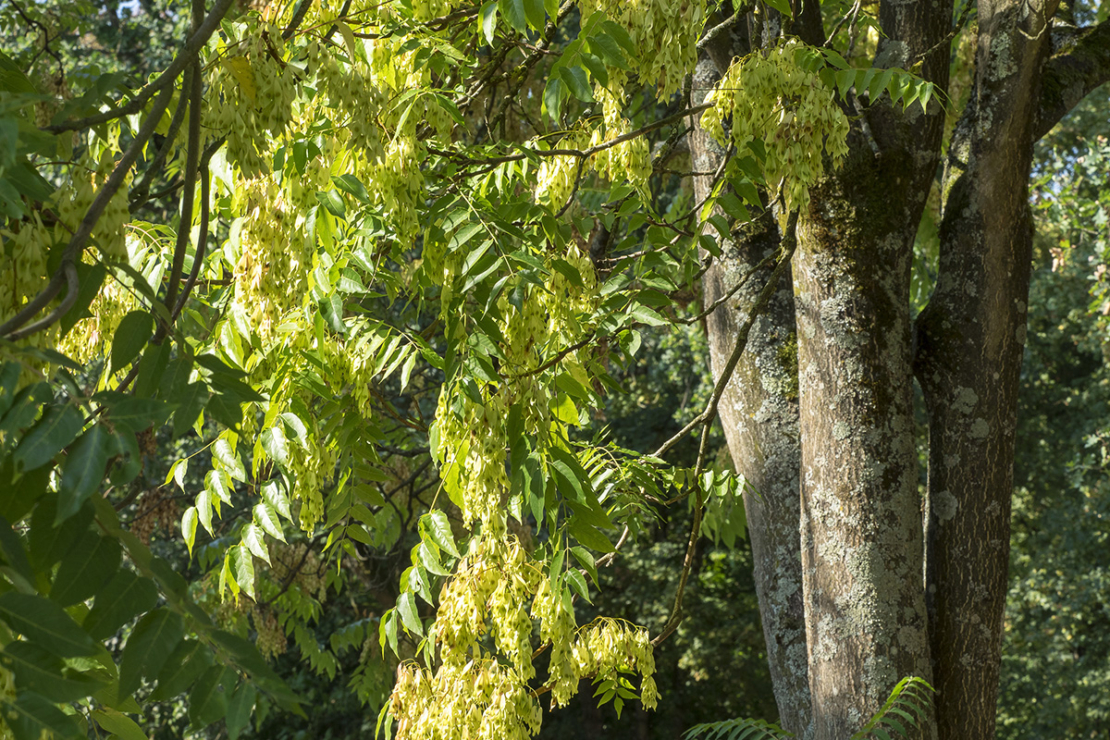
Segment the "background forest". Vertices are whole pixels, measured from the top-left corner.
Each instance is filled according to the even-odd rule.
[[[357,294],[358,311],[428,340],[385,352],[380,339],[363,369],[346,368],[347,389],[366,381],[369,397],[331,391],[332,358],[323,356],[297,377],[329,386],[289,413],[341,441],[288,464],[288,480],[327,479],[315,529],[292,526],[298,501],[258,475],[288,442],[259,430],[274,420],[254,405],[259,390],[239,368],[251,351],[251,317],[237,315],[217,293],[233,274],[203,273],[197,283],[208,292],[181,314],[186,333],[219,325],[226,310],[241,337],[214,342],[222,359],[207,365],[204,417],[163,417],[135,428],[135,448],[103,455],[118,466],[98,494],[147,553],[127,544],[132,570],[159,583],[159,602],[202,611],[228,639],[207,656],[204,638],[178,638],[171,653],[131,671],[131,690],[114,695],[64,687],[101,679],[93,657],[21,655],[27,666],[42,657],[43,676],[11,668],[8,698],[30,685],[53,703],[79,705],[87,737],[326,739],[372,737],[393,689],[398,659],[418,654],[420,641],[401,605],[409,602],[418,622],[434,613],[402,586],[423,563],[428,510],[447,509],[447,540],[463,541],[458,504],[444,504],[442,464],[424,421],[434,415],[445,369],[424,360],[441,352],[439,306],[405,298],[401,287],[419,268],[361,284],[377,266],[352,259],[335,282],[358,281],[335,305],[321,298],[321,318],[305,331],[339,331]],[[1110,738],[1110,270],[1110,86],[1095,91],[1037,144],[1031,189],[1035,226],[1033,272],[1019,403],[1012,540],[997,735],[1004,740]],[[677,738],[696,724],[740,716],[777,722],[741,500],[723,494],[710,502],[690,570],[681,625],[653,651],[659,706],[649,712],[632,693],[596,687],[589,676],[562,710],[544,712],[539,738]],[[186,4],[153,0],[123,3],[1,1],[0,159],[5,259],[16,259],[20,221],[35,210],[20,171],[30,114],[38,125],[94,113],[169,66],[192,24]],[[559,380],[584,394],[568,423],[570,443],[605,446],[623,460],[653,453],[696,420],[714,395],[702,302],[696,279],[684,283],[636,266],[637,278],[668,293],[635,327],[635,348],[615,333],[605,382],[621,392],[595,393],[575,379]],[[653,636],[668,625],[694,512],[693,499],[659,511],[621,501],[632,511],[632,533],[607,568],[581,547],[576,562],[593,582],[572,585],[580,625],[602,616],[644,627]],[[61,525],[64,499],[38,498],[11,461],[27,424],[0,432],[2,515],[27,544],[39,590],[69,567],[58,542],[76,535],[94,563],[105,538]],[[45,377],[55,364],[67,369],[57,387],[100,390],[151,345],[112,341],[112,328],[151,334],[154,323],[133,319],[126,298],[99,306],[100,335],[78,323],[70,343],[99,343],[101,351],[65,365],[49,347],[3,342],[0,359],[26,362]],[[170,170],[130,182],[130,218],[142,220],[148,253],[172,250],[179,210],[177,192],[188,165],[173,151]],[[155,604],[110,615],[91,592],[65,606],[103,641],[111,660],[127,662],[125,647],[162,624],[141,616]],[[674,136],[653,141],[652,155],[669,148],[652,173],[651,193],[661,218],[694,208],[694,194],[680,173],[693,169],[688,149]],[[682,438],[669,452],[669,464],[737,484],[721,429],[713,425],[701,450],[698,435]],[[937,276],[937,202],[928,203],[915,245],[912,292],[915,311],[924,307]],[[164,278],[132,246],[103,284],[143,305]],[[338,178],[318,205],[337,234],[349,207],[373,201],[357,178]],[[563,189],[597,206],[639,196],[566,173]],[[67,726],[40,706],[10,730],[20,740]],[[0,603],[23,575],[20,545],[4,539]],[[507,526],[525,547],[544,545],[542,491],[534,529],[511,518]],[[22,79],[70,107],[28,114]],[[244,429],[240,450],[266,449],[244,463],[211,440],[231,428]],[[564,86],[542,108],[587,106],[573,89],[579,77],[552,73]],[[167,350],[165,379],[145,379],[146,353],[132,381],[159,386],[190,385],[188,366],[177,379]],[[28,377],[20,367],[4,376],[4,407],[16,408]],[[427,129],[462,115],[445,104],[411,113]],[[594,258],[601,234],[575,222],[573,238]],[[217,217],[212,243],[235,243],[239,227]],[[553,43],[533,27],[517,50],[524,55]],[[368,217],[361,227],[368,239],[382,238],[394,226]],[[51,188],[65,174],[39,155],[32,155]],[[919,396],[921,477],[925,486],[927,432]],[[1107,16],[1106,3],[1069,9],[1081,19]],[[18,629],[0,622],[9,667]],[[347,416],[342,403],[374,409],[372,422]],[[228,90],[245,73],[230,63],[219,72]],[[636,103],[665,119],[666,105],[646,95]],[[224,191],[212,203],[230,214],[234,196]],[[151,139],[147,162],[168,138],[160,130]],[[204,152],[203,171],[231,166]],[[57,461],[78,455],[75,431]],[[107,175],[94,158],[84,161],[100,184]],[[52,532],[48,544],[34,543],[36,528]],[[126,419],[111,397],[108,419]],[[491,2],[468,22],[484,24]],[[285,159],[316,156],[290,147]],[[548,55],[536,52],[526,60],[547,65]],[[180,675],[155,676],[164,663]],[[68,522],[82,519],[79,499]],[[181,280],[198,256],[191,251]]]

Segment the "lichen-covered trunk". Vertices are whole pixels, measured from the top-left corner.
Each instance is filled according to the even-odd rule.
[[[939,737],[943,740],[988,740],[994,737],[1003,617],[1007,587],[1012,480],[1018,385],[1025,333],[1032,236],[1027,187],[1033,150],[1037,87],[1048,44],[1042,13],[1025,14],[1019,5],[981,2],[975,89],[954,135],[945,172],[939,280],[934,294],[919,321],[919,349],[916,371],[926,396],[930,426],[928,552],[931,647],[934,658]]]
[[[745,352],[725,390],[718,410],[735,468],[747,481],[744,497],[756,584],[772,682],[782,727],[804,740],[812,737],[800,552],[798,475],[800,458],[793,290],[790,280],[782,279],[768,307],[752,327]],[[777,254],[780,234],[769,215],[738,232],[718,239],[722,252],[703,278],[703,299],[706,306],[714,305],[764,260]],[[741,289],[705,318],[714,380],[732,353],[736,335],[772,271],[767,267],[753,273]],[[726,154],[698,125],[689,137],[693,171],[715,172]],[[695,89],[706,89],[720,72],[707,55],[699,65]],[[700,203],[712,187],[712,176],[695,177],[695,196]]]
[[[923,196],[896,184],[901,157],[874,158],[858,153],[843,173],[820,190],[800,222],[794,268],[797,319],[802,460],[802,557],[811,689],[816,740],[845,740],[881,707],[894,683],[909,675],[931,678],[924,593],[922,503],[918,492],[913,417],[909,285],[913,235]],[[920,736],[932,737],[928,719]]]

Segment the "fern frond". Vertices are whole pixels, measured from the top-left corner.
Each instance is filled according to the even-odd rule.
[[[702,723],[691,728],[685,733],[684,740],[692,740],[697,737],[703,737],[707,740],[781,740],[794,737],[792,733],[786,731],[774,724],[759,720],[737,718],[711,723]]]
[[[899,681],[882,707],[862,729],[851,736],[851,740],[871,740],[875,738],[882,740],[890,740],[894,737],[909,737],[910,732],[920,726],[925,717],[935,689],[921,677],[909,676]]]

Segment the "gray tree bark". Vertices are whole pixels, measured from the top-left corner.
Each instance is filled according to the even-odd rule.
[[[812,192],[811,204],[800,216],[792,285],[783,283],[769,309],[754,326],[746,352],[729,383],[719,411],[734,462],[754,490],[745,494],[768,655],[783,726],[802,737],[845,740],[879,709],[895,682],[909,674],[935,681],[939,693],[920,735],[950,740],[993,738],[1006,581],[1016,399],[1025,325],[1031,237],[1027,187],[1034,142],[1087,93],[1110,76],[1110,26],[1054,34],[1047,27],[1057,7],[1026,0],[979,2],[974,89],[951,140],[943,173],[940,276],[935,293],[917,325],[910,326],[909,287],[913,242],[924,204],[938,176],[944,114],[937,104],[926,114],[872,99],[853,121],[848,162]],[[951,7],[942,1],[880,3],[882,34],[874,66],[920,67],[920,75],[944,89],[948,83]],[[767,218],[720,237],[722,254],[703,279],[705,304],[712,305],[779,245],[775,224]],[[707,319],[712,365],[717,374],[766,274],[759,274]],[[929,477],[925,501],[918,492],[912,406],[914,375],[926,394],[930,432]],[[736,34],[729,49],[713,44],[700,62],[694,89],[706,88],[736,52]],[[725,155],[697,128],[689,139],[696,172],[714,172]],[[805,2],[792,33],[818,45],[825,39],[816,2]],[[750,21],[751,38],[770,44],[777,32],[773,23]],[[708,194],[708,178],[694,182],[698,200]]]

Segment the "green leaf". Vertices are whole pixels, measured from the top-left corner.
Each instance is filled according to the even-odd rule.
[[[352,195],[361,202],[366,203],[370,199],[365,185],[355,176],[351,174],[346,174],[331,178],[336,187]]]
[[[788,19],[793,18],[793,12],[789,0],[764,0],[765,4],[783,14]]]
[[[91,695],[102,688],[103,684],[83,674],[67,670],[63,661],[37,645],[22,641],[13,641],[6,646],[0,654],[0,664],[14,674],[16,685],[20,692],[32,690],[50,701],[59,703],[76,701]]]
[[[249,724],[250,717],[257,697],[257,691],[253,684],[245,681],[241,681],[228,701],[226,716],[226,726],[230,740],[237,740],[238,736]]]
[[[32,589],[36,579],[26,552],[20,539],[7,519],[0,514],[0,554],[10,570],[6,575],[13,580],[13,575],[16,574],[23,579],[28,589]]]
[[[289,500],[284,488],[280,482],[275,480],[271,480],[263,484],[261,488],[261,494],[264,502],[274,509],[277,513],[290,522],[294,523],[291,513],[290,504]]]
[[[149,698],[154,701],[164,701],[172,699],[189,689],[201,674],[213,664],[213,654],[208,646],[198,640],[184,639],[167,659],[163,668],[158,674],[156,687]]]
[[[229,553],[231,570],[237,584],[245,593],[253,599],[256,597],[255,590],[255,570],[251,552],[248,548],[241,546],[230,549]]]
[[[91,715],[103,730],[112,734],[123,740],[148,740],[147,736],[135,721],[119,711],[108,707],[94,710]]]
[[[243,529],[242,538],[243,543],[252,554],[270,565],[269,555],[264,542],[264,534],[262,529],[257,525],[252,522]]]
[[[10,628],[49,651],[60,657],[78,657],[95,655],[99,647],[85,631],[58,605],[39,596],[10,591],[0,595],[0,615]]]
[[[137,358],[153,333],[154,320],[149,312],[141,310],[134,310],[123,317],[113,337],[110,355],[112,372],[121,370]]]
[[[607,35],[613,38],[625,51],[628,55],[634,59],[638,57],[638,50],[630,35],[624,27],[610,20],[606,20],[601,25],[601,27]]]
[[[79,411],[70,404],[49,407],[43,418],[27,433],[13,454],[13,460],[17,470],[31,471],[45,464],[77,437],[83,426],[83,418]]]
[[[272,505],[263,502],[256,505],[253,510],[253,516],[254,520],[261,528],[265,533],[280,541],[286,542],[278,514]]]
[[[543,94],[543,109],[554,123],[558,124],[560,120],[562,100],[567,93],[566,85],[561,79],[555,76],[548,77]]]
[[[209,397],[209,391],[206,385],[198,382],[185,384],[179,393],[174,395],[173,400],[177,407],[173,415],[173,433],[174,439],[183,435],[193,426],[203,409]]]
[[[128,432],[132,434],[137,434],[153,426],[158,426],[168,418],[171,408],[167,403],[159,399],[147,398],[140,398],[116,395],[106,399],[109,407],[108,417],[116,428],[117,432]],[[98,398],[105,398],[105,394],[98,394]]]
[[[543,30],[546,22],[546,15],[543,0],[523,0],[524,11],[529,25],[536,30]]]
[[[74,325],[83,318],[91,316],[88,310],[92,302],[98,294],[107,274],[107,268],[101,263],[90,265],[80,261],[76,266],[79,280],[79,291],[75,302],[59,321],[60,337],[67,335]]]
[[[94,639],[103,640],[115,634],[121,626],[137,615],[148,611],[154,607],[158,598],[158,591],[153,581],[148,578],[139,576],[127,569],[120,569],[102,590],[97,594],[93,607],[84,620],[83,627]]]
[[[241,481],[247,481],[247,476],[246,471],[238,455],[231,445],[227,438],[223,437],[215,442],[212,448],[212,452],[213,456],[228,473],[234,478]]]
[[[423,624],[418,614],[414,594],[410,591],[402,594],[397,603],[397,610],[405,627],[411,632],[418,635],[423,635]]]
[[[183,515],[181,523],[182,534],[187,546],[189,552],[190,558],[192,557],[198,521],[198,509],[194,506],[187,508]]]
[[[566,579],[572,590],[581,598],[585,601],[590,603],[588,586],[581,572],[576,569],[572,568],[566,572]]]
[[[461,557],[455,543],[450,523],[446,514],[441,510],[435,510],[423,516],[420,521],[420,531],[429,538],[441,549],[457,558]]]
[[[34,692],[24,692],[14,703],[5,701],[3,705],[4,718],[15,740],[40,740],[44,737],[49,737],[55,740],[83,737],[73,719],[62,712],[48,700]]]
[[[340,219],[346,219],[346,205],[343,199],[336,190],[330,190],[328,191],[316,191],[316,200],[330,213]]]
[[[613,552],[615,548],[609,540],[600,530],[576,517],[570,519],[569,531],[580,543],[596,551],[604,553]]]
[[[479,15],[479,22],[482,34],[488,44],[492,45],[496,30],[497,8],[497,0],[491,0],[481,7]]]
[[[271,460],[284,467],[288,461],[289,453],[289,449],[288,442],[285,436],[283,427],[279,425],[267,429],[262,432],[260,439],[264,450]]]
[[[584,52],[580,56],[583,66],[588,69],[593,79],[603,86],[608,86],[608,73],[605,63],[597,56],[593,54]]]
[[[567,86],[570,92],[578,99],[584,102],[593,102],[593,94],[585,70],[579,67],[560,66],[557,71],[560,78]]]
[[[121,546],[115,538],[101,536],[92,530],[87,530],[80,542],[63,557],[50,592],[50,598],[64,608],[92,597],[110,580],[119,568],[121,556]]]
[[[121,658],[119,673],[119,692],[124,696],[132,694],[140,686],[142,677],[153,680],[162,669],[167,659],[174,651],[184,634],[184,625],[181,616],[165,608],[161,608],[147,614],[136,626],[129,637]]]
[[[501,14],[509,23],[512,28],[522,35],[527,33],[527,18],[523,0],[498,0],[498,4]]]
[[[187,704],[187,713],[193,727],[199,729],[215,722],[224,717],[227,707],[226,697],[221,685],[224,678],[225,668],[219,665],[215,665],[206,669],[197,681],[190,692]]]
[[[75,514],[103,481],[108,461],[108,438],[101,425],[93,425],[78,439],[69,452],[62,469],[55,523],[60,523]]]
[[[421,542],[418,548],[419,556],[419,560],[429,572],[439,576],[446,576],[450,575],[450,571],[442,564],[434,549],[425,542]],[[430,599],[428,603],[433,603]]]

